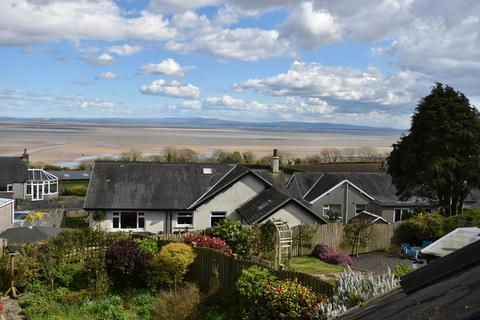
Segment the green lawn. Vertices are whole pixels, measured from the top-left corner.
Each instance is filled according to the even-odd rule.
[[[89,215],[85,215],[85,216],[66,217],[65,220],[65,227],[68,228],[77,228],[82,224],[84,223],[86,218]]]
[[[344,270],[344,266],[338,265],[329,264],[324,262],[319,259],[314,257],[304,256],[298,257],[292,257],[290,263],[290,268],[297,272],[301,272],[309,274],[317,274],[337,272],[341,272]]]

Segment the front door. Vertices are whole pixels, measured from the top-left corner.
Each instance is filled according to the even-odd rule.
[[[43,199],[43,195],[44,191],[43,188],[43,184],[33,184],[32,189],[32,201],[44,200]]]

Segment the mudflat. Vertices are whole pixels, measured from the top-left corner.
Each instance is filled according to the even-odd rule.
[[[60,163],[77,162],[83,159],[90,159],[99,156],[113,156],[134,148],[139,150],[146,154],[159,154],[164,147],[189,148],[200,153],[207,154],[217,149],[222,149],[228,151],[251,151],[260,156],[270,153],[273,148],[292,153],[299,157],[303,157],[317,153],[326,148],[343,148],[369,146],[384,150],[389,150],[392,144],[399,139],[400,132],[351,130],[345,131],[305,132],[297,131],[296,132],[261,130],[189,128],[184,128],[130,125],[114,125],[71,123],[62,123],[18,121],[0,121],[0,155],[10,155],[19,154],[27,147],[32,162],[42,161],[49,163]]]

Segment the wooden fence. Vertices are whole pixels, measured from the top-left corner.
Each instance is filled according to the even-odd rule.
[[[293,256],[310,255],[315,245],[320,243],[324,243],[338,252],[342,252],[348,254],[352,254],[353,247],[342,247],[344,225],[336,223],[327,223],[329,224],[319,225],[310,241],[300,246],[297,242],[292,246],[291,255]],[[365,253],[388,249],[394,242],[394,233],[401,223],[395,223],[391,224],[374,224],[371,226],[373,229],[373,238],[367,246],[359,248],[359,253]],[[299,231],[299,227],[292,227],[293,238]]]
[[[206,248],[195,248],[196,257],[186,277],[190,280],[198,282],[202,291],[208,291],[217,289],[227,294],[235,292],[236,283],[241,274],[243,269],[246,269],[254,265],[259,265],[257,262],[235,258],[234,256],[227,256],[220,252]],[[317,294],[332,295],[333,289],[331,285],[317,277],[302,273],[291,271],[269,269],[280,279],[283,280],[296,280],[301,284],[312,289]]]

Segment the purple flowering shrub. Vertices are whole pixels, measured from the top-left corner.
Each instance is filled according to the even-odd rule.
[[[105,256],[105,265],[108,276],[112,282],[114,287],[118,288],[129,287],[142,287],[146,285],[150,274],[150,269],[149,264],[153,257],[152,254],[143,252],[135,241],[131,240],[120,240],[113,243],[107,248]]]
[[[333,264],[348,265],[352,264],[352,259],[347,255],[343,253],[340,253],[336,252],[331,248],[325,244],[321,243],[322,244],[317,244],[314,249],[312,255],[327,263]]]

